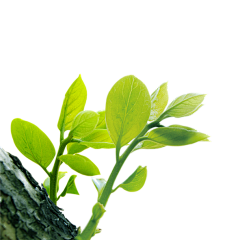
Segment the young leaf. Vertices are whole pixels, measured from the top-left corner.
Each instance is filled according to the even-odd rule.
[[[191,94],[186,94],[179,97],[172,101],[166,110],[160,117],[160,121],[166,118],[170,117],[174,117],[178,118],[188,116],[192,114],[198,110],[202,105],[201,104],[204,99],[205,95],[206,94],[201,94],[189,93]]]
[[[92,180],[94,184],[94,185],[96,188],[98,192],[98,201],[99,199],[100,198],[106,184],[106,180],[101,178],[102,179],[98,179],[92,178]]]
[[[147,89],[145,85],[138,79],[135,76],[131,75],[122,78],[114,85],[108,94],[106,104],[106,123],[110,136],[118,149],[126,144],[139,134],[146,124],[149,117],[151,105],[150,102],[150,97]]]
[[[82,111],[74,118],[71,129],[69,133],[69,135],[74,136],[72,137],[80,138],[84,137],[88,135],[95,129],[98,122],[99,116],[98,114],[92,111]]]
[[[75,182],[75,177],[76,179],[77,175],[72,175],[69,179],[66,186],[63,191],[60,195],[59,198],[62,197],[64,197],[67,193],[70,194],[74,194],[79,195],[79,193],[76,187]]]
[[[50,178],[48,178],[50,177],[46,178],[43,184],[43,185],[47,192],[50,197]],[[57,192],[59,189],[59,180],[64,177],[67,172],[58,172],[58,179],[57,188]]]
[[[181,145],[179,146],[173,145],[175,146],[168,146],[164,144],[159,143],[148,140],[140,142],[136,147],[135,147],[133,152],[135,152],[141,150],[156,150],[168,147],[185,147]],[[170,125],[167,127],[182,128],[183,128],[187,130],[191,130],[194,131],[199,132],[199,130],[193,127],[187,126],[189,125],[184,125],[176,123]],[[197,142],[199,143],[211,143],[212,141],[208,139],[210,138],[206,138],[204,139]],[[150,132],[149,132],[144,136],[148,136]]]
[[[105,111],[100,111],[96,112],[99,114],[99,120],[96,128],[102,129],[106,129],[105,115]]]
[[[55,149],[52,143],[45,133],[41,130],[35,125],[31,123],[18,118],[17,118],[12,121],[11,126],[11,132],[13,139],[14,142],[19,151],[26,157],[34,162],[38,164],[43,168],[46,169],[52,161],[55,155]]]
[[[131,176],[116,188],[113,192],[117,190],[116,189],[120,187],[127,191],[132,192],[138,191],[139,190],[143,187],[146,180],[147,174],[147,169],[148,168],[139,166]]]
[[[77,172],[84,175],[89,176],[99,175],[100,173],[99,169],[97,167],[91,160],[86,157],[82,155],[76,154],[77,155],[67,154],[68,155],[63,155],[58,158],[71,168]]]
[[[155,129],[150,132],[149,133],[148,137],[142,137],[147,139],[145,140],[151,140],[151,141],[165,145],[172,146],[181,146],[195,143],[196,142],[203,140],[209,137],[208,135],[195,131],[187,130],[182,128],[170,127],[161,127],[156,129]]]
[[[72,125],[72,122],[76,115],[83,110],[86,102],[87,96],[87,91],[84,83],[82,79],[80,74],[79,76],[72,84],[66,93],[65,96],[62,107],[60,117],[58,123],[58,128],[60,131],[64,130],[62,131],[70,130]]]
[[[67,146],[67,148],[68,154],[72,154],[81,152],[88,148],[87,146],[83,145],[80,143],[72,142],[74,143],[69,143]]]
[[[108,129],[96,129],[94,130],[87,136],[83,138],[82,137],[82,141],[89,142],[107,142],[112,143],[112,141],[107,130]]]
[[[153,92],[151,96],[151,110],[150,114],[149,121],[153,121],[157,119],[161,114],[164,110],[167,105],[168,101],[168,94],[167,87],[167,83],[168,82],[164,83]]]
[[[190,127],[185,126],[181,125],[173,124],[175,125],[170,125],[169,127],[183,128],[184,129],[193,131],[197,131],[197,130]],[[200,141],[209,141],[207,138],[202,140]]]

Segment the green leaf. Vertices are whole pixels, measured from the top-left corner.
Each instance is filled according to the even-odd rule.
[[[130,141],[139,134],[146,124],[149,117],[151,105],[150,102],[150,96],[146,87],[141,81],[134,76],[130,75],[122,78],[113,86],[109,93],[107,97],[106,106],[106,120],[107,128],[111,137],[113,142],[117,147],[119,149]]]
[[[151,98],[151,110],[150,114],[149,121],[153,121],[158,119],[158,118],[164,110],[167,105],[168,101],[168,94],[167,87],[167,83],[168,82],[164,83],[152,93]]]
[[[114,148],[116,147],[114,143],[100,142],[83,142],[85,141],[81,142],[81,144],[86,146],[89,147],[96,149],[103,149],[101,148],[108,149]]]
[[[99,115],[99,120],[97,126],[97,128],[104,129],[106,129],[105,115],[105,111],[99,111],[97,112]]]
[[[65,95],[65,99],[64,99],[58,124],[58,128],[60,131],[64,130],[62,131],[70,130],[72,125],[73,120],[77,114],[83,110],[86,102],[87,96],[87,91],[84,83],[82,79],[80,74],[79,76],[72,84],[68,90]]]
[[[63,191],[60,195],[59,198],[62,197],[64,197],[67,193],[70,194],[74,194],[79,195],[79,193],[76,187],[75,182],[75,177],[76,179],[77,175],[72,175],[69,179],[66,186]]]
[[[86,157],[82,155],[76,154],[77,155],[67,154],[68,155],[63,155],[58,158],[71,168],[77,172],[84,175],[89,176],[99,175],[100,173],[99,169],[97,167],[91,160]]]
[[[46,169],[52,161],[55,155],[55,149],[52,143],[45,133],[41,130],[35,125],[31,123],[18,118],[17,118],[12,121],[11,126],[11,132],[13,139],[14,142],[19,151],[26,157],[34,162],[38,164],[43,168]]]
[[[98,192],[98,201],[99,199],[100,198],[106,184],[106,180],[101,178],[102,179],[98,179],[92,178],[92,180],[94,184],[94,185],[96,188]]]
[[[175,125],[170,125],[169,127],[183,128],[184,129],[193,131],[197,131],[197,130],[190,127],[185,126],[181,125],[173,124]],[[202,140],[200,141],[209,141],[207,138]]]
[[[118,188],[120,187],[127,191],[132,192],[138,191],[139,190],[143,187],[146,180],[147,174],[147,169],[148,168],[139,166],[131,176],[116,188],[113,192]]]
[[[178,118],[188,116],[192,114],[198,110],[202,105],[201,104],[204,99],[205,95],[206,94],[201,94],[189,93],[191,94],[186,94],[179,97],[172,101],[166,110],[160,117],[160,121],[166,118],[170,117],[174,117]]]
[[[72,154],[81,152],[88,148],[87,146],[80,144],[82,143],[77,143],[76,142],[72,143],[69,143],[67,146],[67,148],[68,154]]]
[[[84,137],[88,135],[95,129],[98,122],[99,116],[98,114],[92,111],[82,111],[74,118],[71,129],[69,133],[69,135],[74,136],[72,137],[80,138]]]
[[[134,149],[134,151],[140,149],[156,149],[161,148],[167,146],[167,145],[153,141],[145,139],[147,140],[143,141],[142,141],[138,144],[137,145]],[[169,128],[171,127],[173,128],[177,128],[193,131],[197,132],[197,130],[193,129],[193,128],[181,125],[173,124],[175,125],[170,125]],[[149,137],[149,134],[151,133],[150,137],[153,136],[151,132],[148,132],[144,137]],[[199,141],[210,141],[206,138],[201,140]],[[207,134],[206,136],[208,137]]]
[[[48,178],[50,177],[46,178],[43,184],[43,185],[47,192],[50,197],[50,178]],[[64,177],[67,172],[58,172],[58,179],[57,188],[57,192],[59,189],[59,180]]]
[[[112,143],[111,137],[110,137],[108,132],[107,129],[96,129],[94,130],[87,136],[83,138],[82,137],[82,141],[89,142],[105,142]]]
[[[172,146],[181,146],[195,143],[196,142],[203,140],[209,137],[208,135],[196,131],[188,130],[182,128],[170,127],[161,127],[156,129],[155,129],[150,132],[149,133],[148,137],[142,137],[147,139],[145,140],[151,140],[151,141],[165,145]]]

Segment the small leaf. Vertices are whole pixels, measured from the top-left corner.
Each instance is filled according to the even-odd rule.
[[[45,133],[41,130],[35,125],[31,123],[18,118],[17,118],[12,121],[11,126],[11,132],[13,139],[14,142],[19,151],[26,157],[34,162],[38,164],[43,168],[46,169],[52,161],[55,155],[55,149],[52,143]]]
[[[120,187],[127,191],[132,192],[138,191],[139,190],[143,187],[146,180],[147,174],[147,169],[148,168],[139,166],[131,176],[121,184],[114,190],[113,191]]]
[[[101,178],[102,179],[98,179],[92,178],[92,180],[94,184],[94,185],[96,188],[98,192],[98,201],[99,199],[100,198],[106,184],[106,180]]]
[[[86,102],[87,96],[87,91],[84,83],[82,79],[80,74],[79,76],[72,84],[68,90],[65,95],[65,99],[64,99],[58,124],[58,128],[60,131],[64,130],[62,131],[70,130],[72,125],[73,120],[77,114],[83,110]]]
[[[132,75],[121,78],[117,83],[116,82],[108,94],[106,104],[106,122],[110,137],[117,147],[119,149],[130,141],[139,134],[146,124],[149,117],[151,105],[150,101],[150,97],[147,89],[145,85],[138,79],[135,76]]]
[[[106,129],[105,115],[105,111],[100,111],[96,112],[99,114],[99,120],[96,128],[102,129]]]
[[[86,157],[82,155],[76,154],[77,155],[67,154],[68,155],[63,155],[58,158],[71,168],[77,172],[84,175],[89,176],[99,175],[100,173],[99,169],[97,167],[91,160]]]
[[[99,116],[98,114],[92,111],[82,111],[74,118],[71,129],[69,133],[69,135],[74,136],[72,137],[80,138],[84,137],[88,135],[95,129],[98,122]]]
[[[67,176],[69,172],[67,171],[62,171],[60,170],[58,174],[58,180],[57,189],[57,193],[59,192],[60,186],[60,181],[66,176]],[[43,185],[45,189],[46,187],[46,189],[49,197],[50,195],[50,177],[48,176],[43,180]]]
[[[75,178],[78,176],[76,175],[72,175],[69,179],[66,186],[63,191],[60,195],[59,197],[64,197],[67,193],[70,194],[74,194],[79,195],[79,193],[76,187],[75,182]]]
[[[168,94],[167,87],[167,83],[168,82],[164,83],[152,93],[151,98],[151,110],[150,114],[149,121],[152,121],[157,120],[157,119],[161,114],[164,110],[167,105],[168,101]]]
[[[154,142],[170,146],[181,146],[195,143],[196,142],[203,140],[209,137],[208,135],[195,131],[187,130],[182,128],[170,127],[162,127],[155,129],[150,132],[149,133],[148,137],[143,137]]]
[[[68,154],[81,153],[90,148],[86,146],[81,143],[73,142],[74,143],[69,143],[66,148]]]
[[[192,114],[198,110],[202,105],[201,104],[204,99],[205,95],[206,94],[201,94],[189,93],[191,94],[186,94],[179,97],[172,101],[164,113],[163,112],[160,118],[160,121],[166,118],[170,117],[174,117],[178,118],[188,116]]]

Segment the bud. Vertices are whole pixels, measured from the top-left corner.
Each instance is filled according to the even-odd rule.
[[[98,220],[101,218],[106,210],[104,208],[103,204],[102,204],[98,202],[93,206],[92,212],[93,214],[93,220],[97,221]]]

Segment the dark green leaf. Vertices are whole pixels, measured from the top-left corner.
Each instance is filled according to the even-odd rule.
[[[74,194],[79,195],[79,193],[76,187],[75,182],[75,178],[77,177],[76,175],[72,175],[69,179],[66,186],[63,191],[60,195],[59,197],[64,197],[67,193],[70,194]]]

